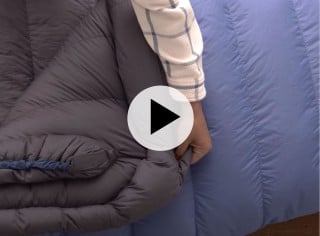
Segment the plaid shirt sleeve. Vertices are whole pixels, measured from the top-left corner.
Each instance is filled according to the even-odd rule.
[[[204,82],[204,75],[202,65],[202,60],[203,42],[201,32],[197,22],[191,5],[189,0],[132,0],[133,7],[142,30],[148,43],[159,56],[161,60],[166,73],[169,86],[176,88],[180,91],[191,101],[198,101],[204,98],[206,94]]]

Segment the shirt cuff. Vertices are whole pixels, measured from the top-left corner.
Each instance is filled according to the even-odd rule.
[[[204,99],[206,95],[206,89],[204,84],[201,85],[197,87],[191,88],[185,89],[187,88],[180,88],[175,86],[171,86],[176,89],[186,96],[187,99],[191,102],[195,102],[200,101]]]
[[[167,80],[169,86],[174,88],[178,90],[187,97],[187,99],[191,102],[199,101],[205,98],[206,94],[205,81],[205,75],[203,69],[202,62],[202,58],[201,56],[197,62],[196,60],[193,64],[187,65],[173,65],[168,62],[163,64]]]

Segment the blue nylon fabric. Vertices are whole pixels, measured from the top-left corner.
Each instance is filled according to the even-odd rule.
[[[0,169],[6,169],[21,170],[36,169],[62,171],[67,171],[69,167],[69,163],[67,162],[50,161],[44,160],[34,160],[36,161],[28,160],[21,160],[17,161],[0,161]]]
[[[206,77],[207,96],[203,103],[210,131],[214,144],[214,148],[203,161],[193,167],[182,192],[171,204],[149,217],[129,226],[120,229],[91,234],[61,234],[69,236],[213,236],[239,236],[246,235],[267,224],[284,221],[297,217],[317,212],[319,208],[319,124],[318,120],[319,112],[319,60],[318,56],[319,46],[318,14],[319,4],[317,0],[272,0],[264,1],[242,0],[191,0],[203,34],[205,49],[203,61]]]

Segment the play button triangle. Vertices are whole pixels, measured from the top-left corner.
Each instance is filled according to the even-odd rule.
[[[151,134],[153,134],[164,127],[171,123],[181,117],[155,101],[151,99]]]

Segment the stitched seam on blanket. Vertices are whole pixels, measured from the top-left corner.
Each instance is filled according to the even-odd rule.
[[[312,94],[314,105],[318,106],[317,105],[317,93],[314,91],[317,91],[317,89],[314,83],[314,82],[318,79],[314,78],[314,74],[312,69],[311,62],[310,54],[308,48],[309,50],[309,45],[306,40],[304,33],[304,29],[302,26],[302,24],[298,13],[297,6],[297,2],[296,4],[295,0],[292,0],[293,12],[296,19],[297,26],[297,30],[300,35],[301,38],[300,39],[302,42],[304,48],[304,52],[306,56],[308,69],[310,70],[310,77],[313,79],[312,84],[313,89],[314,87]]]
[[[123,101],[124,100],[112,97],[105,97],[107,98],[102,98],[84,99],[78,99],[63,101],[46,104],[45,104],[24,112],[23,114],[18,116],[11,120],[5,122],[5,124],[15,121],[24,116],[36,111],[46,108],[51,108],[57,105],[69,103],[76,102],[98,102],[106,100],[112,100],[119,103]]]
[[[31,78],[30,83],[34,80],[35,76],[35,72],[34,57],[33,49],[32,45],[31,30],[29,23],[29,16],[27,0],[25,0],[25,5],[26,23],[27,27],[26,28],[26,35],[28,39],[30,52],[31,56]]]
[[[257,136],[258,131],[257,126],[257,119],[254,114],[255,106],[250,99],[250,94],[248,86],[244,79],[242,79],[243,89],[247,96],[247,103],[249,104],[250,114],[250,122],[253,128],[252,136],[254,141],[253,145],[255,151],[254,156],[256,160],[257,164],[257,173],[260,180],[259,182],[261,187],[262,211],[262,222],[264,225],[266,216],[265,217],[266,212],[266,208],[267,200],[265,196],[265,183],[263,175],[262,166],[262,159],[261,161],[262,156],[260,148],[259,139]],[[238,38],[238,34],[231,11],[230,6],[226,4],[225,9],[225,13],[228,20],[230,24],[230,29],[232,30],[235,42],[235,53],[239,58],[236,63],[238,65],[240,76],[246,78],[247,76],[241,54],[240,49],[240,44]],[[237,3],[232,3],[235,4]]]
[[[196,198],[196,192],[195,185],[192,173],[193,173],[191,168],[190,173],[190,178],[192,189],[193,204],[194,210],[194,216],[195,232],[195,236],[198,236],[199,234],[198,226],[197,221],[198,214],[197,207],[198,206]]]

